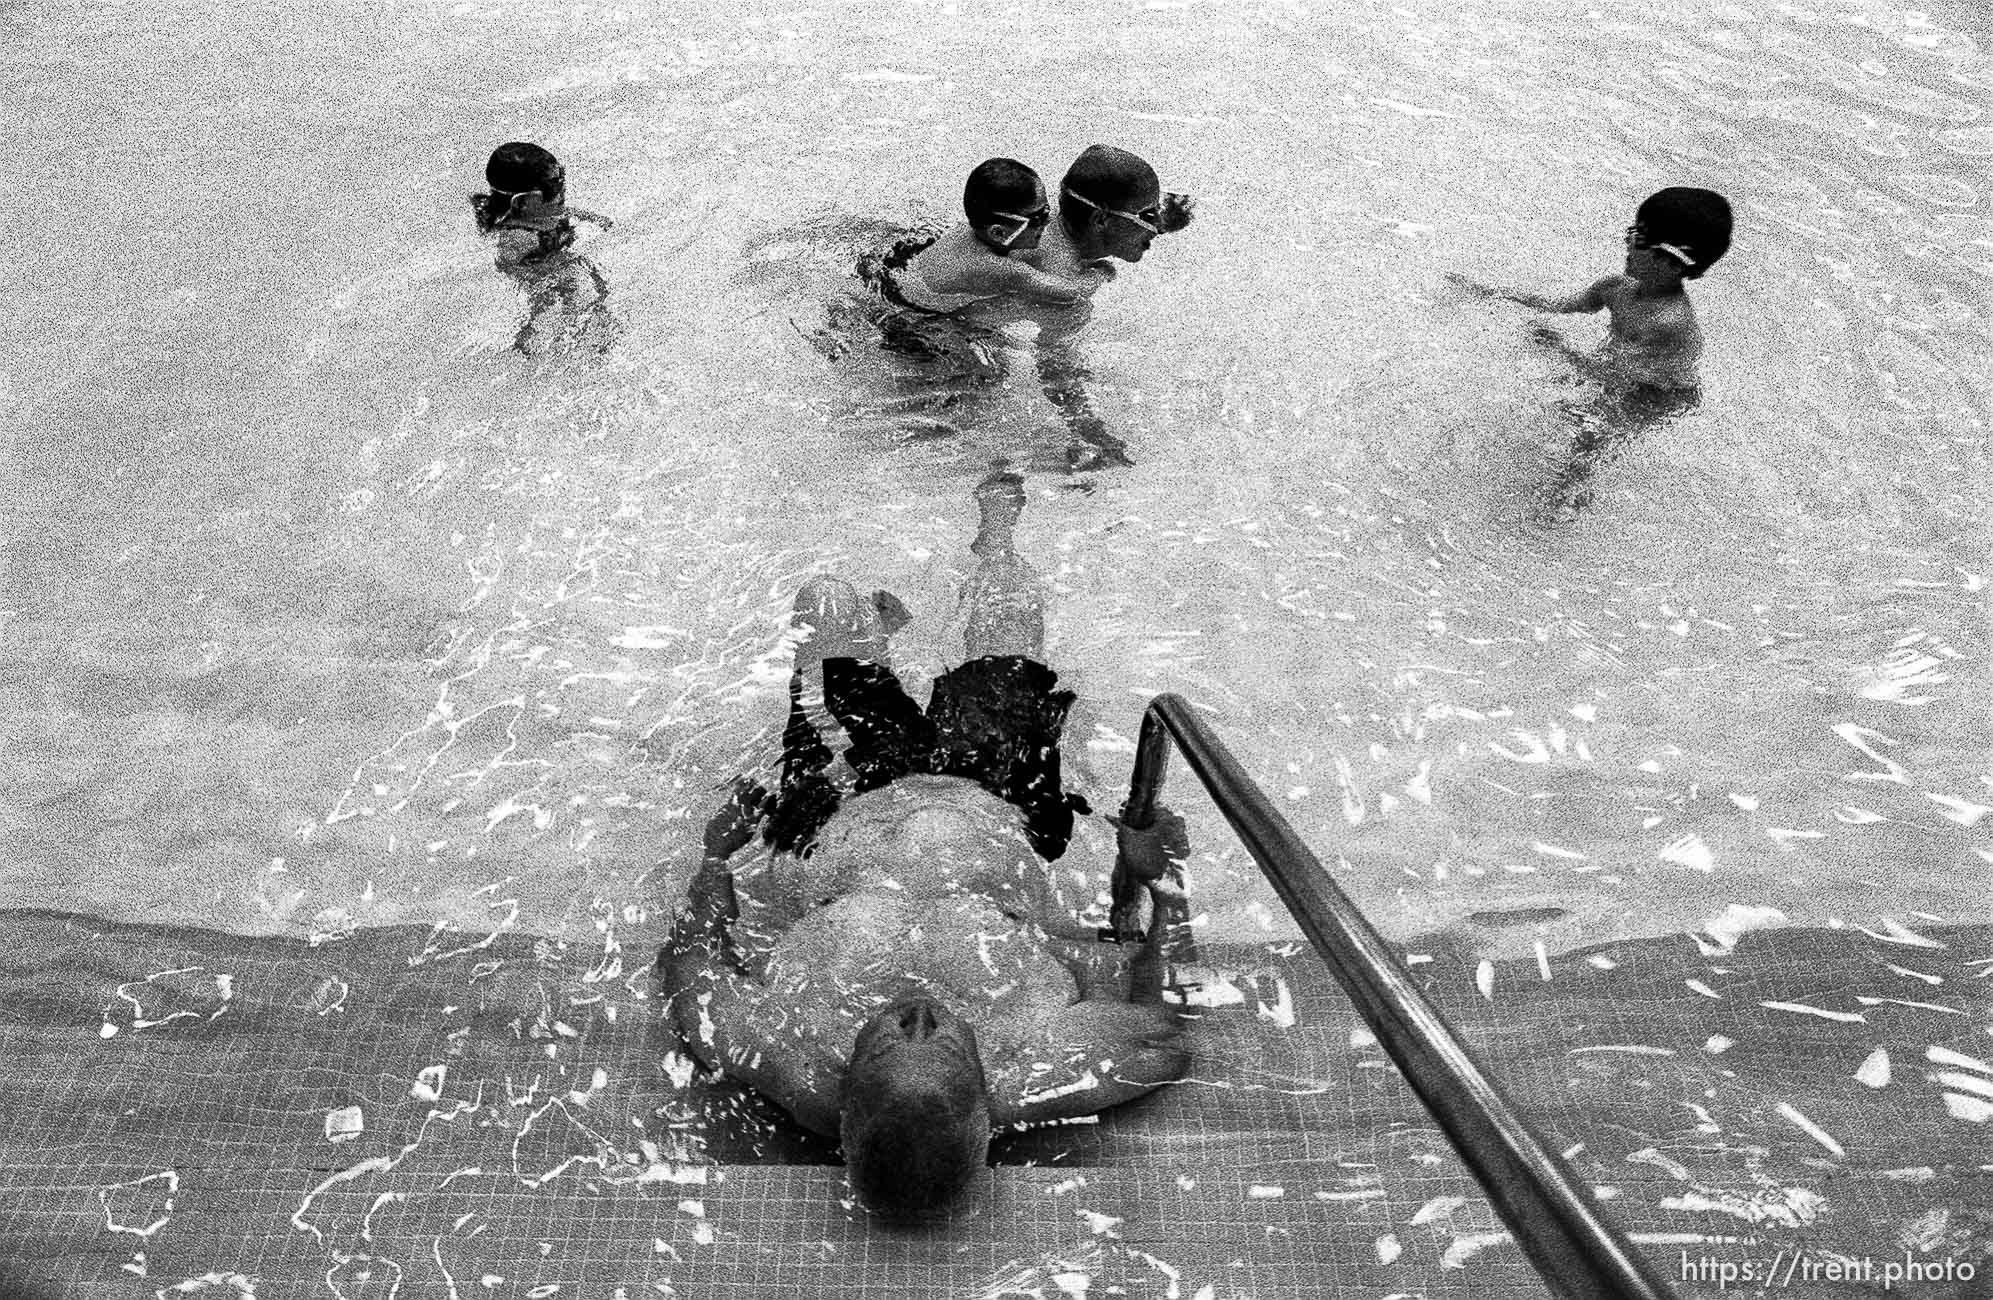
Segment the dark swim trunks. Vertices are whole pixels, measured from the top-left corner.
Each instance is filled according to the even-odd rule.
[[[908,696],[891,670],[870,661],[840,658],[824,660],[825,703],[852,741],[844,757],[858,777],[855,794],[878,788],[906,775],[929,774],[971,779],[1025,813],[1025,831],[1035,851],[1048,862],[1062,855],[1071,836],[1074,813],[1091,811],[1085,799],[1061,790],[1059,743],[1065,717],[1075,699],[1073,692],[1054,689],[1057,674],[1040,662],[1020,656],[986,656],[954,668],[937,679],[925,713]],[[826,773],[835,757],[801,707],[801,682],[793,678],[781,786],[763,836],[774,850],[807,856],[819,831],[839,806],[840,795]]]
[[[896,277],[918,254],[938,241],[939,232],[917,231],[900,237],[882,252],[867,253],[860,257],[856,268],[859,278],[895,306],[908,311],[924,313],[923,309],[904,299],[897,288]]]
[[[939,233],[918,231],[902,236],[882,252],[864,254],[857,264],[857,276],[883,300],[883,307],[874,318],[882,349],[943,369],[944,377],[992,384],[1008,374],[1005,358],[1010,343],[998,329],[934,311],[906,299],[897,284],[897,277],[917,255],[937,241]]]

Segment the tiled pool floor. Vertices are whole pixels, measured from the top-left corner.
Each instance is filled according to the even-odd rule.
[[[644,960],[505,937],[368,929],[328,945],[106,924],[52,912],[0,912],[0,1063],[7,1105],[0,1115],[0,1290],[9,1300],[85,1296],[976,1296],[1518,1296],[1543,1294],[1468,1176],[1309,952],[1209,950],[1210,978],[1192,1079],[1099,1122],[1008,1137],[974,1205],[952,1224],[916,1231],[882,1229],[850,1207],[828,1149],[790,1134],[755,1103],[686,1075],[657,1022]],[[1909,933],[1787,930],[1747,935],[1730,953],[1703,953],[1687,936],[1486,966],[1435,943],[1415,969],[1494,1075],[1668,1276],[1685,1295],[1755,1293],[1693,1272],[1779,1256],[1970,1262],[1987,1275],[1993,1153],[1986,1121],[1993,928]],[[1894,1289],[1893,1295],[1974,1295],[1956,1282]],[[1819,1281],[1806,1295],[1881,1294]]]

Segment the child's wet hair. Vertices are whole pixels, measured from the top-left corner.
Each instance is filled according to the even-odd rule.
[[[1683,272],[1683,279],[1697,279],[1729,250],[1734,222],[1731,206],[1722,195],[1707,189],[1692,187],[1669,187],[1655,193],[1639,204],[1634,224],[1644,244],[1674,246],[1694,260]]]
[[[1036,203],[1041,184],[1038,174],[1030,167],[1013,159],[998,157],[982,162],[970,173],[963,194],[964,211],[973,226],[980,227],[1001,220],[999,213],[1022,215],[1028,213]]]

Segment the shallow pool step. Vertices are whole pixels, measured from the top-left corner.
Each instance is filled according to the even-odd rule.
[[[854,1207],[839,1166],[710,1166],[678,1172],[683,1181],[562,1178],[537,1189],[391,1172],[367,1174],[303,1203],[281,1174],[228,1189],[190,1169],[173,1201],[168,1230],[151,1239],[102,1232],[102,1219],[50,1236],[44,1222],[37,1255],[0,1266],[0,1294],[11,1300],[142,1296],[194,1282],[194,1295],[239,1296],[231,1275],[260,1296],[338,1295],[346,1300],[428,1297],[695,1297],[699,1300],[992,1300],[1013,1296],[1332,1300],[1400,1294],[1480,1300],[1539,1299],[1544,1293],[1512,1244],[1467,1230],[1476,1213],[1433,1184],[1440,1212],[1411,1227],[1415,1210],[1393,1193],[1325,1198],[1324,1178],[1288,1187],[1209,1170],[996,1167],[981,1180],[964,1211],[948,1222],[893,1229]]]
[[[1404,1226],[1410,1213],[1394,1194],[1337,1195],[1337,1169],[1293,1186],[1244,1178],[1222,1168],[992,1168],[967,1211],[946,1224],[886,1229],[852,1206],[840,1168],[820,1166],[720,1168],[671,1206],[670,1222],[645,1243],[655,1255],[649,1266],[686,1296],[747,1300],[787,1294],[841,1298],[1038,1296],[1253,1297],[1335,1300],[1401,1294],[1535,1300],[1546,1293],[1512,1243],[1502,1239],[1462,1243],[1443,1213],[1418,1228]]]
[[[207,1295],[386,1297],[844,1296],[1171,1295],[1251,1296],[1526,1295],[1535,1286],[1460,1164],[1309,953],[1286,946],[1215,954],[1190,1078],[1090,1125],[1049,1126],[1001,1140],[980,1209],[942,1231],[892,1234],[854,1213],[826,1143],[801,1138],[737,1090],[682,1076],[645,971],[597,979],[601,953],[518,937],[365,931],[323,946],[0,912],[0,1300]],[[1436,941],[1414,970],[1534,1124],[1668,1268],[1693,1241],[1714,1264],[1798,1247],[1883,1259],[1914,1239],[1936,1254],[1986,1259],[1984,1065],[1993,928],[1925,932],[1791,931],[1751,934],[1719,956],[1680,936],[1546,958],[1497,961]],[[1890,1300],[1957,1290],[1897,1288]]]

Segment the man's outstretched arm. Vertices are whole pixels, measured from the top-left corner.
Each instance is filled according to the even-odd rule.
[[[688,888],[686,902],[679,912],[658,960],[668,1014],[688,1050],[711,1070],[723,1068],[714,1055],[708,1008],[718,984],[747,976],[732,942],[731,929],[740,912],[728,859],[750,840],[770,801],[766,791],[751,782],[740,781],[705,830],[703,859]]]
[[[1015,1062],[989,1063],[992,1122],[999,1126],[1024,1125],[1093,1114],[1146,1094],[1189,1073],[1191,1055],[1179,1012],[1162,996],[1169,966],[1186,959],[1189,913],[1179,893],[1176,900],[1157,899],[1149,938],[1132,964],[1128,999],[1097,997],[1074,1002],[1050,1014],[1038,1039]]]
[[[738,902],[727,861],[751,838],[770,798],[757,786],[742,781],[707,828],[704,857],[658,962],[667,1011],[685,1049],[707,1069],[722,1073],[779,1103],[803,1126],[832,1137],[838,1133],[839,1064],[817,1045],[807,1026],[793,1023],[795,1011],[772,1005],[765,986],[745,970],[731,940],[731,927],[738,918]]]
[[[1150,903],[1148,934],[1130,970],[1129,1002],[1172,1007],[1165,997],[1171,968],[1192,965],[1197,957],[1192,925],[1193,919],[1179,857],[1162,876],[1144,881]],[[1170,815],[1180,828],[1182,823]]]
[[[1096,1113],[1184,1077],[1191,1061],[1179,1011],[1165,996],[1170,968],[1195,961],[1190,911],[1181,868],[1188,852],[1182,819],[1159,805],[1149,828],[1134,830],[1117,824],[1120,867],[1141,884],[1151,902],[1147,939],[1125,968],[1126,984],[1104,982],[1099,962],[1077,962],[1061,953],[1085,990],[1081,999],[1050,1016],[1042,1039],[1022,1069],[992,1071],[992,1117],[998,1125],[1026,1124]],[[1126,954],[1126,949],[1095,940],[1095,952]]]

